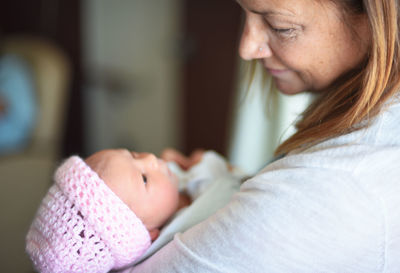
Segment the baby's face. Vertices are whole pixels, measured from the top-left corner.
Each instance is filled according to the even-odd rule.
[[[105,150],[98,152],[86,159],[87,164],[96,172],[122,201],[126,203],[143,222],[148,230],[162,226],[165,222],[177,209],[179,196],[178,193],[178,181],[176,176],[170,172],[165,162],[153,155],[148,153],[137,153],[122,150]]]

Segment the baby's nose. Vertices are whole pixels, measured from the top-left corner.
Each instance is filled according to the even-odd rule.
[[[139,159],[146,164],[151,164],[151,165],[156,167],[158,164],[158,159],[154,154],[148,153],[141,153],[137,154],[137,159]]]

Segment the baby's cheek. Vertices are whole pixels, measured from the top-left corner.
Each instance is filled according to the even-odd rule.
[[[180,201],[180,195],[178,191],[178,188],[173,185],[171,185],[170,188],[170,192],[169,196],[164,197],[167,199],[168,199],[168,205],[167,205],[169,209],[169,217],[173,215],[178,209]]]

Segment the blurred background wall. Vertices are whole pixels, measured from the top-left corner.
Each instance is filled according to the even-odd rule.
[[[178,51],[183,34],[182,17],[183,8],[181,2],[177,0],[138,0],[134,1],[126,0],[111,1],[103,0],[89,0],[84,3],[83,10],[83,64],[87,79],[83,87],[84,99],[84,107],[85,151],[91,153],[100,149],[115,147],[125,147],[133,150],[157,153],[167,146],[181,147],[181,126],[182,100],[180,100],[183,61]]]
[[[74,154],[84,157],[100,149],[120,147],[159,154],[165,147],[173,147],[187,154],[197,148],[212,149],[228,157],[230,161],[251,174],[257,171],[273,158],[273,151],[277,144],[293,132],[293,120],[308,103],[308,96],[285,97],[276,93],[272,101],[261,93],[271,86],[261,86],[259,73],[249,93],[241,77],[243,70],[237,51],[242,18],[239,6],[231,0],[3,0],[0,12],[0,138],[20,131],[20,120],[11,118],[11,113],[22,110],[30,123],[24,127],[25,137],[17,145],[0,147],[0,256],[0,272],[33,272],[32,266],[25,252],[25,236],[40,201],[51,184],[53,172],[62,159]],[[5,60],[12,60],[19,65],[9,66]],[[273,107],[268,111],[264,110],[268,100]],[[33,110],[26,114],[28,102]],[[23,92],[31,92],[32,96],[24,97]],[[11,127],[2,126],[7,120]],[[22,86],[21,77],[26,77]]]
[[[31,131],[27,133],[27,141],[11,152],[0,153],[0,215],[2,220],[0,226],[0,272],[32,272],[31,264],[24,251],[24,238],[41,199],[50,185],[53,171],[62,159],[75,153],[84,157],[99,149],[122,147],[143,151],[159,153],[166,147],[173,147],[187,153],[198,147],[216,150],[224,155],[228,154],[230,128],[237,74],[237,46],[241,18],[240,7],[232,0],[113,0],[3,0],[0,12],[0,57],[14,55],[24,62],[33,80],[30,89],[36,97],[33,101],[37,110],[32,122]],[[0,95],[0,122],[19,102],[2,104],[8,97]],[[12,88],[5,91],[15,93]],[[6,130],[0,134],[11,133]]]

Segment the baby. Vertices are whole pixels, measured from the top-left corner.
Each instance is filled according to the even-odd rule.
[[[112,269],[119,269],[135,263],[146,251],[158,236],[163,225],[181,208],[189,204],[191,200],[183,193],[183,188],[189,192],[191,199],[195,199],[206,190],[213,178],[229,172],[227,163],[212,152],[205,153],[201,162],[186,172],[173,164],[168,167],[167,163],[151,154],[130,152],[126,150],[103,150],[84,160],[76,156],[69,158],[60,166],[55,175],[55,182],[43,200],[27,236],[27,251],[33,261],[36,268],[41,272],[107,272]],[[163,241],[172,239],[169,237]]]

